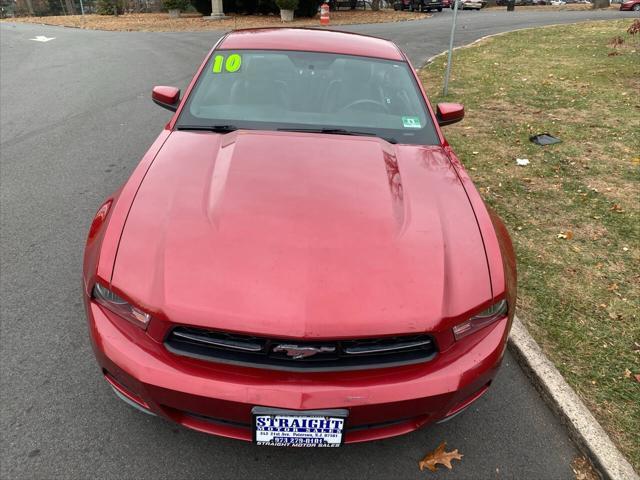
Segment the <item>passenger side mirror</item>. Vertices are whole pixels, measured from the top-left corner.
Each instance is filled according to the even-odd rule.
[[[180,91],[177,87],[163,86],[155,86],[152,90],[152,100],[157,104],[162,107],[174,112],[177,110],[180,100]]]
[[[464,117],[464,107],[462,104],[454,103],[439,103],[437,106],[437,115],[438,124],[441,126],[449,125],[461,121]]]

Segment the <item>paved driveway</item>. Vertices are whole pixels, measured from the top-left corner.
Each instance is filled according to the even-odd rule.
[[[0,392],[2,456],[0,460],[0,478],[150,478],[440,478],[572,478],[570,460],[578,454],[561,427],[508,353],[502,370],[489,393],[455,421],[389,440],[332,450],[302,451],[256,448],[251,445],[196,433],[139,413],[117,400],[100,376],[89,345],[80,297],[81,253],[89,222],[103,198],[121,185],[168,118],[168,113],[152,105],[148,95],[153,84],[186,85],[202,58],[221,33],[112,33],[26,25],[0,24],[0,37],[1,269]],[[616,12],[517,13],[462,12],[459,44],[489,33],[533,25],[622,16]],[[425,21],[348,28],[393,39],[406,49],[416,64],[445,48],[450,12]],[[417,471],[417,460],[442,440],[465,454],[452,473],[430,474]],[[36,34],[56,38],[48,43],[30,41]]]

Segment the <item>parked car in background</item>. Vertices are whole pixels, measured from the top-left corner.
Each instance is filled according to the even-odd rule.
[[[553,3],[549,0],[515,0],[515,6],[523,6],[544,5]],[[508,4],[508,0],[496,0],[496,4],[499,6],[505,6]]]
[[[444,6],[443,4],[443,0],[396,0],[393,5],[396,11],[404,10],[424,12],[429,12],[435,10],[441,12]]]
[[[452,5],[452,1],[450,0],[442,0],[443,8],[450,8]]]
[[[467,9],[470,10],[472,9],[479,10],[483,8],[487,5],[487,0],[457,0],[460,2],[458,7],[463,10]],[[454,4],[453,1],[450,8],[454,8]]]
[[[623,2],[620,6],[620,10],[623,11],[627,11],[631,10],[636,11],[640,11],[640,0],[630,0]]]
[[[399,11],[406,10],[413,11],[413,4],[412,0],[397,0],[393,2],[393,7],[395,11]]]
[[[418,0],[417,2],[419,7],[419,11],[425,11],[429,12],[436,9],[440,13],[443,9],[443,4],[442,0]]]

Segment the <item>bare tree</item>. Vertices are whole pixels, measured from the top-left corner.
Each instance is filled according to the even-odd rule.
[[[34,11],[33,6],[31,0],[26,0],[26,3],[29,15],[32,16],[34,16]]]

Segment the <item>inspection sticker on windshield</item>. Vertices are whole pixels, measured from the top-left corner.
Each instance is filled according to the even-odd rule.
[[[402,116],[402,120],[404,128],[421,128],[421,126],[419,117],[406,116]]]
[[[254,407],[253,411],[254,439],[257,445],[270,446],[299,447],[338,447],[342,444],[345,419],[347,415],[347,410],[307,411],[282,410],[259,407]]]

